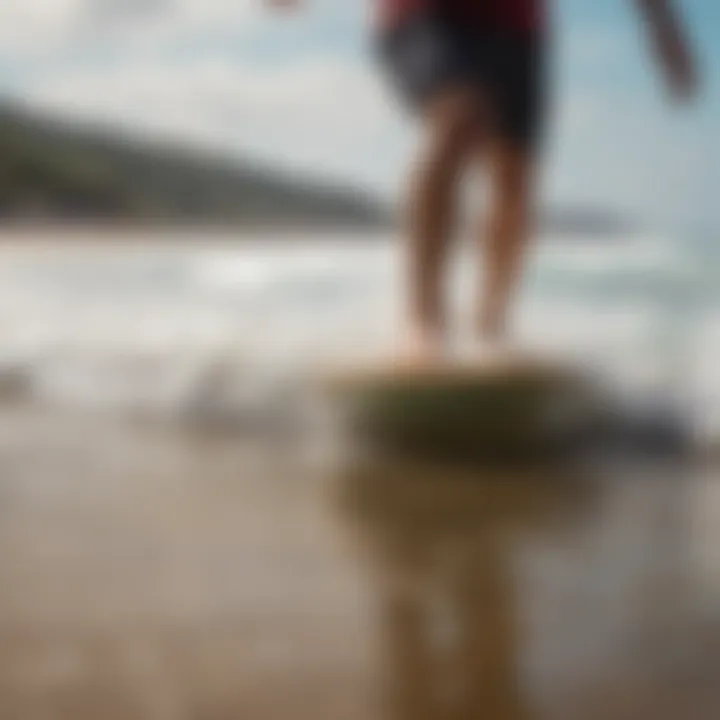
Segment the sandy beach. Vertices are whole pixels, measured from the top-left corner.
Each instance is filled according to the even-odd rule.
[[[141,426],[108,416],[20,406],[5,409],[0,420],[0,716],[3,720],[120,718],[124,720],[324,718],[331,720],[446,718],[577,718],[716,718],[720,709],[716,672],[720,658],[720,566],[716,556],[719,500],[711,471],[686,472],[665,467],[562,476],[496,475],[380,465],[323,470],[300,460],[287,446],[231,433],[211,434],[157,425]]]

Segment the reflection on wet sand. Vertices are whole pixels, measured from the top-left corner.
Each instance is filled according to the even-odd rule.
[[[385,671],[385,714],[390,720],[449,720],[487,717],[499,720],[523,720],[536,717],[617,719],[683,717],[691,710],[700,718],[713,718],[720,707],[720,691],[712,691],[712,668],[720,659],[708,635],[699,633],[688,544],[688,500],[695,483],[657,473],[605,479],[574,475],[454,473],[385,465],[350,471],[340,486],[341,507],[355,530],[355,539],[376,592]]]
[[[566,522],[578,522],[589,487],[578,478],[531,476],[484,477],[388,466],[349,474],[342,484],[342,504],[349,518],[354,520],[380,600],[380,615],[386,661],[388,716],[395,720],[493,717],[504,720],[522,720],[532,715],[523,685],[520,666],[522,643],[512,565],[513,550],[518,540]]]
[[[445,720],[487,718],[494,720],[714,720],[720,716],[720,599],[718,499],[713,472],[682,477],[668,468],[559,476],[448,471],[384,464],[347,467],[329,477],[303,465],[283,448],[229,434],[224,437],[129,426],[117,421],[18,408],[0,421],[0,720]]]

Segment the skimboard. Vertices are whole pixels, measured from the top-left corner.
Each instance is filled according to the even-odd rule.
[[[347,427],[380,449],[416,456],[432,455],[449,459],[513,458],[549,451],[565,432],[572,429],[582,404],[584,386],[579,371],[556,362],[518,357],[492,362],[450,362],[429,366],[409,366],[387,362],[337,368],[326,375],[326,386],[334,400],[342,406]]]

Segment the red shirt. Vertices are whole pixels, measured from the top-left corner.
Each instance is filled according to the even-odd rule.
[[[410,13],[434,8],[446,16],[453,17],[478,24],[482,26],[524,31],[536,30],[543,22],[544,0],[374,0],[379,6],[380,21],[382,25],[394,24]]]

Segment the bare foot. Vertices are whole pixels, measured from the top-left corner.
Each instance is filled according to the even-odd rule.
[[[467,354],[468,362],[474,365],[490,369],[514,370],[535,369],[544,366],[549,367],[553,365],[552,358],[545,353],[523,345],[514,339],[502,337],[480,338],[469,346]]]
[[[484,308],[477,324],[477,331],[480,343],[484,345],[506,344],[507,340],[507,324],[503,315],[494,307],[488,306]]]
[[[505,338],[499,337],[486,337],[475,341],[469,346],[467,354],[469,361],[475,364],[491,366],[498,365],[504,365],[517,355],[517,351]]]
[[[398,354],[397,360],[402,367],[411,368],[425,368],[438,365],[444,360],[446,350],[444,340],[439,332],[416,328],[409,331]]]

